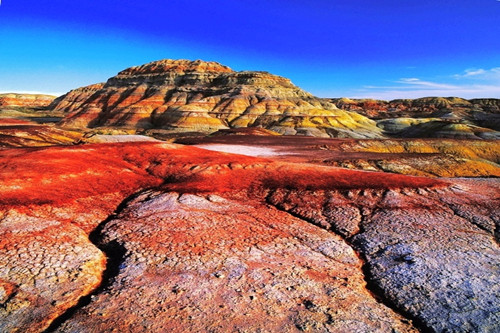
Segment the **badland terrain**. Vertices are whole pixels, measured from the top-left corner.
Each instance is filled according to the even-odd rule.
[[[318,98],[294,85],[290,80],[266,72],[236,71],[212,61],[163,60],[125,69],[105,82],[75,89],[61,96],[2,94],[0,102],[0,332],[497,332],[500,326],[500,143],[500,100],[441,97],[389,101]]]

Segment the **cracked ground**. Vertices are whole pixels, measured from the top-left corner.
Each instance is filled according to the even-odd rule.
[[[349,170],[213,152],[185,146],[151,143],[120,143],[1,151],[0,242],[0,331],[5,332],[197,332],[271,332],[286,331],[331,332],[494,332],[500,327],[499,253],[498,238],[500,186],[496,179],[438,179]]]

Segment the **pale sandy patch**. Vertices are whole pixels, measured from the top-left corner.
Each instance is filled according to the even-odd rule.
[[[160,142],[162,141],[147,136],[139,135],[95,135],[85,140],[88,142],[93,143],[109,143],[130,142]]]
[[[215,144],[202,144],[194,146],[196,147],[209,150],[243,155],[249,156],[260,157],[269,156],[286,155],[286,153],[279,152],[274,149],[265,147],[259,147],[244,145],[237,145]]]

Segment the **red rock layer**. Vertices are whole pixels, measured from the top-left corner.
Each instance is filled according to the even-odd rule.
[[[35,94],[25,94],[10,93],[6,94],[0,94],[0,107],[7,107],[11,106],[18,107],[46,107],[50,105],[56,97],[55,96]]]
[[[500,99],[474,99],[468,100],[455,97],[427,97],[415,99],[399,99],[388,101],[368,99],[360,99],[338,98],[328,100],[344,110],[354,111],[374,119],[380,119],[402,117],[432,117],[441,116],[447,112],[460,112],[465,113],[482,112],[496,114],[500,114]]]

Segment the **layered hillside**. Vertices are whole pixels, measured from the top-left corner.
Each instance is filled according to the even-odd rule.
[[[8,93],[6,94],[0,94],[0,107],[46,107],[50,105],[57,96],[46,95],[40,94],[26,94]]]
[[[264,72],[246,71],[236,72],[229,68],[214,62],[179,60],[163,60],[125,69],[104,83],[73,90],[54,101],[51,108],[68,114],[61,124],[66,127],[78,128],[95,127],[160,128],[180,132],[213,132],[221,129],[247,127],[263,127],[282,134],[296,134],[331,137],[381,137],[381,131],[374,122],[359,114],[340,110],[333,104],[315,97],[292,84],[290,80]]]
[[[441,138],[480,139],[500,139],[500,99],[474,99],[468,100],[455,97],[428,97],[416,99],[400,99],[389,101],[366,99],[355,100],[346,98],[332,99],[325,100],[336,104],[340,109],[356,112],[377,121],[378,126],[391,136],[411,138],[434,137]]]
[[[61,130],[49,125],[41,125],[29,121],[9,118],[0,118],[0,148],[25,147],[38,147],[56,145],[71,145],[78,142],[82,139],[82,134],[77,132]]]
[[[329,102],[333,103],[342,110],[354,111],[373,119],[381,119],[405,117],[419,118],[432,117],[442,117],[451,120],[457,120],[462,119],[467,116],[471,117],[475,113],[495,114],[500,115],[500,99],[474,99],[468,100],[456,97],[426,97],[415,99],[398,99],[389,101],[368,99],[353,99],[345,98],[325,99]]]

